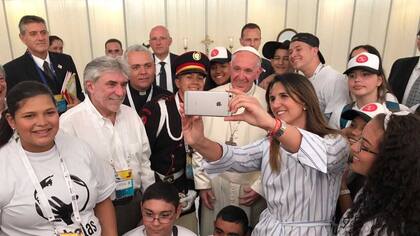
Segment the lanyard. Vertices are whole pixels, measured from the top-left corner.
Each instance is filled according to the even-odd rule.
[[[42,207],[46,212],[48,221],[53,225],[57,234],[57,230],[54,224],[55,220],[55,216],[54,216],[50,205],[44,191],[43,190],[26,154],[21,145],[20,140],[17,140],[15,144],[17,148],[19,154],[22,158],[21,159],[32,183],[36,190],[39,195],[40,203]],[[78,205],[77,204],[77,195],[73,187],[71,177],[66,165],[64,161],[61,156],[57,146],[54,146],[57,148],[58,156],[60,161],[60,165],[64,176],[65,181],[71,196],[71,201],[73,213],[76,221],[80,226],[82,224]]]
[[[134,108],[134,109],[136,108],[132,97],[130,89],[128,83],[127,84],[127,89],[126,87],[127,92],[127,96],[129,101],[130,107]],[[146,101],[147,102],[149,102],[151,100],[153,92],[153,86],[152,84],[150,92]]]

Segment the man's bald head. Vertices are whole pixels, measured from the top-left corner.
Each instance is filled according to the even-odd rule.
[[[151,47],[154,54],[161,60],[165,59],[169,53],[169,48],[172,42],[172,38],[171,38],[168,30],[165,26],[159,25],[157,25],[151,29],[149,36],[149,43]]]

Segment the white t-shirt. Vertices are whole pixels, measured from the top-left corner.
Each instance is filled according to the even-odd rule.
[[[59,132],[55,138],[56,146],[47,152],[39,153],[27,153],[28,158],[50,204],[55,217],[58,221],[55,225],[59,228],[71,228],[76,225],[72,214],[71,199],[69,191],[64,179],[63,173],[58,156],[59,152],[70,173],[73,187],[78,197],[77,201],[85,235],[101,235],[101,227],[98,220],[94,214],[94,208],[96,204],[105,200],[113,193],[115,186],[111,168],[106,163],[95,157],[87,144],[75,138]],[[39,202],[39,198],[20,156],[16,145],[11,142],[16,142],[12,139],[0,149],[0,204],[1,230],[0,235],[9,235],[18,236],[22,235],[47,236],[54,235],[54,228],[46,218],[46,212]]]
[[[123,236],[146,236],[145,226],[143,225],[140,226],[124,234]],[[197,235],[188,229],[178,225],[174,225],[177,227],[178,231],[178,236],[197,236]],[[174,236],[173,232],[170,236]]]

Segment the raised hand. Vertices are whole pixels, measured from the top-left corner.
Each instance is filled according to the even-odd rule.
[[[190,116],[186,115],[185,116],[183,103],[181,103],[180,106],[180,110],[182,125],[182,130],[184,137],[185,142],[190,145],[194,147],[194,145],[204,138],[204,128],[202,118],[199,116]]]
[[[229,103],[229,108],[232,113],[237,112],[241,108],[245,108],[244,112],[227,117],[225,117],[225,121],[244,121],[254,126],[256,126],[266,130],[271,130],[275,125],[275,121],[273,117],[267,113],[267,112],[261,105],[255,97],[249,96],[238,90],[234,89],[227,91],[234,94],[236,94]]]

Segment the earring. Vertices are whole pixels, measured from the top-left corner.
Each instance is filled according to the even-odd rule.
[[[305,107],[303,107],[303,110],[306,111],[308,109]]]

